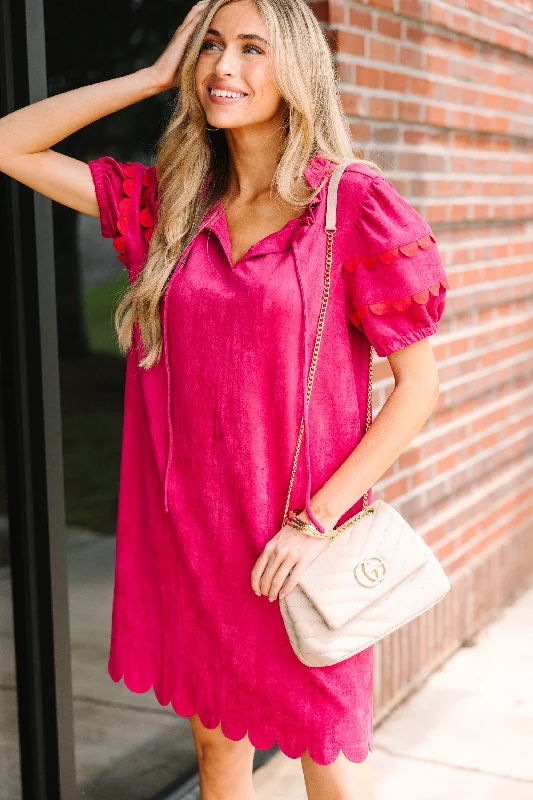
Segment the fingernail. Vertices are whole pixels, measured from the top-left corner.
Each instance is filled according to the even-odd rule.
[[[272,602],[273,602],[275,598],[269,597],[269,601]]]
[[[255,592],[257,596],[261,596],[261,593],[256,591]]]
[[[282,599],[285,595],[285,593],[281,592],[280,591],[279,598]]]

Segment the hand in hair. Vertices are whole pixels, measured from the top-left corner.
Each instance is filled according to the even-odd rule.
[[[185,18],[182,24],[177,29],[165,50],[153,65],[151,69],[162,90],[173,88],[179,85],[181,75],[180,64],[190,38],[211,0],[199,0],[192,8]]]

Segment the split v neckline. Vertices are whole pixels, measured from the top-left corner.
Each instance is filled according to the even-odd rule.
[[[215,207],[219,213],[216,214],[214,232],[218,233],[225,251],[232,271],[239,267],[241,263],[255,256],[276,252],[282,252],[290,248],[293,231],[301,225],[314,221],[313,208],[319,202],[318,195],[306,206],[301,214],[289,220],[279,229],[268,234],[250,246],[247,250],[237,261],[233,262],[233,252],[226,212],[221,199],[217,200]]]
[[[241,265],[251,258],[277,252],[283,252],[289,250],[295,237],[301,235],[296,232],[297,228],[303,231],[307,227],[312,225],[316,221],[315,207],[320,205],[323,201],[327,186],[327,182],[305,208],[299,216],[287,221],[282,228],[269,234],[253,244],[237,261],[233,262],[233,252],[230,238],[226,212],[221,199],[216,200],[208,213],[209,218],[206,224],[201,226],[202,230],[206,229],[210,230],[216,234],[224,251],[231,272],[237,271]],[[304,172],[305,179],[310,187],[316,189],[326,174],[330,174],[335,165],[319,153],[315,153],[309,162]],[[206,180],[212,178],[212,171]]]

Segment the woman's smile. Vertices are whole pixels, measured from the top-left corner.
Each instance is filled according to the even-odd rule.
[[[218,105],[229,105],[237,103],[249,96],[247,94],[218,88],[214,88],[208,87],[208,98],[214,103]]]

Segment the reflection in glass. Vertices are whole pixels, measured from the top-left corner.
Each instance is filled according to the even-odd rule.
[[[54,239],[59,343],[65,491],[68,539],[69,583],[77,781],[79,796],[90,800],[135,800],[152,797],[196,767],[196,756],[188,719],[177,716],[171,706],[161,708],[152,692],[132,694],[122,682],[115,685],[107,673],[112,609],[117,505],[122,430],[125,359],[117,349],[112,316],[128,277],[109,239],[102,238],[99,219],[81,215],[60,204],[53,203]],[[45,0],[45,17],[48,87],[50,95],[132,72],[156,60],[191,7],[193,2],[149,3],[145,1],[89,4],[80,0]],[[93,123],[56,145],[54,149],[85,162],[104,155],[152,164],[150,149],[162,129],[164,106],[171,98],[158,95]],[[87,30],[94,33],[94,20],[99,19],[97,35],[86,35]]]
[[[92,800],[135,800],[153,796],[195,767],[196,757],[188,720],[177,716],[171,707],[161,707],[152,692],[133,694],[122,683],[114,684],[107,672],[113,592],[116,520],[122,426],[125,360],[118,350],[113,324],[113,313],[119,297],[126,287],[127,275],[122,265],[118,262],[110,241],[102,238],[98,219],[77,215],[83,319],[88,349],[75,358],[72,354],[61,358],[62,415],[69,552],[69,591],[76,732],[76,755],[79,796]]]
[[[19,800],[21,793],[16,684],[13,625],[13,613],[11,589],[11,574],[9,560],[6,472],[3,427],[3,417],[1,405],[1,385],[0,387],[0,777],[0,800]]]

